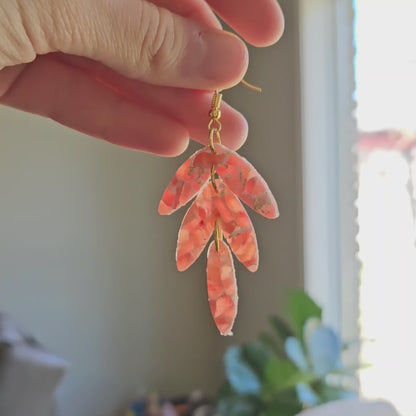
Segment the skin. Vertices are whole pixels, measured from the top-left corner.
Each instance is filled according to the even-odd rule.
[[[165,156],[174,156],[184,152],[190,138],[205,144],[207,140],[207,115],[213,90],[229,88],[241,81],[248,67],[248,53],[245,44],[239,37],[222,30],[218,15],[247,42],[259,47],[272,45],[281,37],[284,25],[281,9],[275,0],[19,0],[0,0],[0,103],[53,119],[62,124],[87,134],[121,146]],[[233,149],[240,147],[247,136],[247,123],[242,115],[224,103],[222,108],[224,128],[222,134],[224,144]]]

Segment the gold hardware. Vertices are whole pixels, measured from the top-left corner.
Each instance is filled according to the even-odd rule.
[[[221,117],[221,112],[220,108],[222,99],[222,94],[217,91],[215,91],[213,97],[211,107],[211,109],[209,113],[211,120],[215,120],[218,121]]]
[[[211,129],[209,135],[209,144],[211,149],[213,153],[215,152],[214,137],[214,135],[217,142],[217,143],[221,144],[220,132],[217,129],[213,128],[215,129]]]
[[[220,248],[220,241],[222,241],[223,237],[222,231],[218,223],[218,221],[216,221],[215,224],[214,235],[216,251],[219,252]]]
[[[213,165],[211,169],[211,179],[214,190],[218,193],[218,189],[216,183],[216,176],[215,178],[216,170],[215,165]]]
[[[221,116],[221,112],[220,108],[222,100],[222,94],[217,91],[215,91],[213,95],[210,112],[209,113],[210,120],[208,125],[209,135],[209,145],[213,153],[215,153],[215,140],[217,143],[221,143],[220,130],[221,132],[222,126],[220,120]],[[211,179],[212,185],[215,191],[218,192],[218,189],[216,183],[216,169],[214,164],[211,169]]]
[[[261,93],[262,91],[262,89],[261,88],[249,83],[243,79],[241,82],[244,86],[250,89]]]

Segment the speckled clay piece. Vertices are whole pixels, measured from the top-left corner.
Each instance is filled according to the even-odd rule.
[[[213,205],[212,201],[215,191],[211,184],[207,183],[190,207],[185,216],[182,222],[179,233],[178,238],[176,254],[177,267],[179,271],[183,271],[190,267],[200,255],[208,242],[213,232],[215,224],[215,216],[213,212]]]
[[[224,182],[241,200],[258,213],[268,218],[275,218],[279,216],[277,204],[266,182],[249,162],[244,158],[222,145],[216,144],[214,154],[209,147],[205,147],[193,155],[178,169],[164,193],[159,206],[159,214],[168,215],[180,208],[192,199],[209,179],[212,166],[216,167],[217,173]]]
[[[224,242],[220,240],[219,247],[219,252],[216,251],[215,242],[214,240],[208,250],[207,277],[207,286],[209,303],[212,316],[217,327],[221,335],[232,335],[232,329],[237,313],[237,306],[238,302],[237,287],[235,272],[232,256],[230,250]]]
[[[224,146],[219,144],[214,147],[218,156],[223,155],[228,157],[221,158],[221,163],[216,166],[216,170],[219,176],[224,182],[242,201],[259,214],[271,219],[277,218],[279,214],[277,204],[267,184],[257,171],[247,160],[236,153],[228,149]]]
[[[208,146],[200,150],[190,157],[178,170],[165,191],[159,205],[159,213],[167,216],[187,203],[196,195],[196,199],[191,205],[183,220],[179,231],[176,254],[177,269],[183,272],[198,259],[214,232],[216,240],[211,243],[208,252],[207,281],[209,303],[212,315],[219,331],[223,335],[230,335],[237,312],[237,287],[234,266],[230,248],[240,262],[249,270],[253,272],[258,269],[259,258],[256,236],[250,219],[240,199],[258,213],[268,218],[275,218],[279,215],[276,201],[265,181],[248,161],[219,143],[214,145],[214,151]],[[216,173],[219,177],[212,176]]]
[[[258,252],[256,236],[250,218],[238,198],[220,181],[216,180],[217,193],[210,182],[206,184],[189,209],[183,221],[179,232],[176,257],[178,270],[183,272],[198,258],[213,233],[215,222],[218,221],[220,227],[238,260],[252,272],[256,271],[258,267]]]

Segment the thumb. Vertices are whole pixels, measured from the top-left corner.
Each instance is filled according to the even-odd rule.
[[[238,37],[226,32],[204,26],[197,22],[174,14],[169,11],[144,0],[36,0],[38,19],[26,18],[27,26],[26,30],[30,37],[36,53],[40,54],[57,51],[89,58],[100,62],[125,76],[156,84],[199,89],[226,88],[238,83],[244,75],[248,64],[248,54],[245,45]]]

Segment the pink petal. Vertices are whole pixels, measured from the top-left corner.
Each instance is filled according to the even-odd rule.
[[[215,191],[211,183],[207,183],[188,210],[182,222],[178,238],[176,256],[177,267],[179,271],[184,271],[192,265],[200,255],[211,236],[213,232],[215,224],[215,219],[212,202]]]
[[[169,215],[184,205],[194,197],[209,178],[212,165],[212,153],[207,151],[207,148],[203,148],[195,153],[185,162],[180,166],[165,191],[160,202],[158,210],[159,214],[164,215]]]
[[[237,287],[234,267],[232,257],[230,250],[224,241],[220,241],[218,253],[216,250],[215,241],[213,241],[208,250],[207,279],[208,298],[211,311],[214,321],[221,335],[232,335],[232,329],[237,313],[237,306],[238,302]]]
[[[251,208],[260,214],[268,218],[277,218],[279,214],[276,201],[265,181],[251,164],[244,158],[222,145],[216,143],[215,147],[216,153],[216,159],[219,163],[216,169],[219,176],[232,191],[245,203]]]
[[[237,197],[218,179],[216,183],[218,189],[218,193],[212,193],[213,203],[215,210],[215,216],[219,218],[220,226],[229,245],[238,259],[249,271],[254,272],[258,269],[259,258],[257,242],[255,232],[251,221],[244,207]]]

